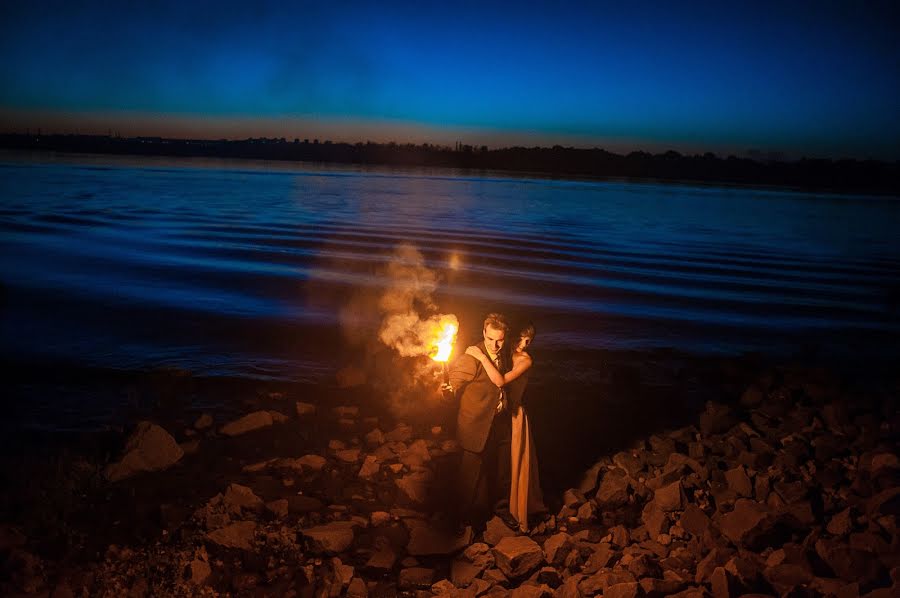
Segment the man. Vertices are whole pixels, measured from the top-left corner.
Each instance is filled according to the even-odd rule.
[[[462,354],[451,366],[449,377],[459,403],[457,422],[457,438],[462,449],[459,482],[459,506],[463,518],[471,520],[477,511],[486,504],[510,527],[515,527],[516,523],[509,510],[509,501],[511,478],[510,450],[511,432],[511,416],[506,406],[503,390],[491,381],[480,362],[470,355]],[[483,342],[478,346],[496,365],[502,374],[509,369],[500,354],[508,331],[506,319],[499,313],[490,313],[483,323]]]

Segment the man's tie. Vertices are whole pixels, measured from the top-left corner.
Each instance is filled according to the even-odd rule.
[[[504,388],[500,388],[500,392],[498,398],[497,413],[501,413],[506,407],[506,396]],[[499,353],[494,359],[494,363],[498,371],[502,376],[503,372],[501,366],[501,362]]]

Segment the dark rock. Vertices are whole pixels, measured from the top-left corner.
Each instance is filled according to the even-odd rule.
[[[441,529],[420,520],[410,519],[405,521],[410,529],[409,541],[407,547],[407,553],[413,556],[442,555],[449,555],[460,551],[470,544],[473,536],[472,527],[466,527],[462,533],[457,535],[450,530]]]
[[[395,553],[391,548],[389,542],[381,542],[377,551],[372,554],[365,565],[365,570],[378,574],[384,574],[393,570],[397,558]]]
[[[775,490],[787,504],[793,504],[804,500],[809,495],[803,482],[798,480],[799,481],[787,482],[777,482],[774,486]]]
[[[744,392],[741,397],[740,402],[744,407],[752,408],[763,402],[764,398],[763,392],[757,385],[750,385]]]
[[[708,401],[704,412],[700,417],[699,427],[701,432],[704,436],[725,432],[735,425],[736,420],[727,406]]]
[[[347,591],[347,598],[368,598],[368,589],[364,580],[359,577],[354,577],[348,586]]]
[[[310,496],[290,494],[285,498],[288,502],[288,507],[289,513],[298,515],[321,510],[324,506],[322,501]]]
[[[900,516],[900,487],[896,487],[886,489],[872,496],[866,503],[866,513],[871,518],[875,518],[885,515],[889,515]]]
[[[673,439],[664,436],[654,435],[649,438],[650,451],[646,458],[648,463],[655,466],[661,466],[665,464],[670,454],[677,450],[676,443]]]
[[[434,569],[415,567],[402,569],[399,574],[398,587],[402,590],[430,589],[433,583]]]
[[[331,411],[334,417],[338,419],[355,418],[359,415],[359,406],[350,406],[342,405],[333,407]]]
[[[636,581],[630,573],[626,571],[615,571],[601,570],[593,575],[584,579],[579,583],[578,588],[584,596],[590,596],[601,592],[605,593],[610,586],[622,583],[630,583]]]
[[[211,415],[207,413],[202,413],[195,421],[193,426],[197,430],[204,430],[210,428],[213,424],[213,419]]]
[[[253,541],[257,527],[257,523],[250,521],[243,521],[234,523],[208,533],[207,538],[214,543],[227,548],[232,548],[246,550],[251,550]]]
[[[556,588],[560,586],[562,582],[559,572],[554,567],[543,567],[538,572],[536,581],[540,584],[544,584],[552,588]]]
[[[661,578],[663,574],[662,569],[657,561],[647,555],[638,555],[629,562],[627,566],[627,570],[634,575],[637,580],[645,577],[656,578]]]
[[[563,501],[564,506],[572,509],[576,509],[586,501],[584,494],[578,490],[573,488],[569,488],[564,492]]]
[[[724,567],[716,567],[710,577],[710,582],[712,593],[715,598],[728,598],[739,595],[736,583],[732,576],[728,573]]]
[[[564,580],[563,584],[554,592],[554,598],[583,598],[583,594],[579,588],[579,584],[584,580],[584,576],[578,575],[573,575]]]
[[[654,500],[660,510],[668,512],[678,510],[682,510],[684,502],[684,494],[680,481],[676,481],[668,485],[660,488],[654,492]]]
[[[295,410],[298,417],[302,417],[315,414],[316,412],[316,407],[314,404],[296,401],[295,404]]]
[[[594,518],[596,511],[596,506],[590,501],[586,502],[580,506],[576,514],[577,518],[582,521],[588,521]]]
[[[481,578],[492,584],[504,587],[508,586],[509,582],[508,578],[497,568],[491,568],[484,571]]]
[[[835,540],[825,539],[819,539],[815,544],[816,553],[835,575],[848,582],[858,581],[864,583],[878,577],[880,570],[880,564],[868,553],[853,549],[849,546]]]
[[[561,532],[550,537],[544,542],[543,549],[547,563],[557,566],[562,564],[573,546],[570,536],[567,533]]]
[[[425,440],[420,439],[411,443],[405,451],[401,453],[400,458],[401,463],[411,468],[420,467],[432,459]]]
[[[240,517],[242,510],[257,512],[261,512],[264,507],[264,503],[262,499],[255,494],[250,488],[236,483],[233,483],[228,486],[223,498],[223,504],[230,515]]]
[[[761,541],[775,526],[776,522],[775,518],[766,507],[750,499],[738,499],[732,512],[725,514],[720,521],[720,528],[724,536],[736,544],[751,547]]]
[[[701,583],[708,582],[716,568],[724,566],[733,555],[733,551],[725,548],[714,548],[697,564],[694,579],[697,584]]]
[[[513,589],[510,593],[510,598],[550,598],[553,594],[553,590],[548,585],[540,584],[526,582],[521,585]]]
[[[539,567],[544,561],[544,555],[539,545],[527,536],[505,537],[492,549],[498,567],[508,578],[512,579],[525,577]]]
[[[316,553],[335,554],[343,552],[353,544],[355,523],[346,521],[336,521],[328,524],[305,529],[300,532],[306,540],[309,550]]]
[[[619,557],[618,553],[612,549],[611,545],[607,543],[601,543],[591,550],[590,555],[583,567],[582,571],[587,574],[593,574],[605,568],[610,567],[613,562]]]
[[[268,502],[265,506],[269,513],[276,519],[280,520],[288,516],[289,512],[289,501],[286,499],[279,499]]]
[[[451,582],[457,587],[462,588],[467,586],[487,568],[486,566],[473,563],[466,559],[457,558],[451,563],[450,578]]]
[[[138,424],[126,443],[122,459],[106,467],[104,473],[107,479],[113,482],[122,480],[141,472],[163,470],[178,462],[184,454],[183,450],[169,433],[158,425],[148,421],[143,421]]]
[[[811,572],[800,565],[784,563],[773,567],[768,567],[763,570],[763,575],[766,579],[779,593],[783,594],[793,587],[798,586],[805,586],[812,582],[813,577]]]
[[[258,411],[246,415],[238,419],[226,424],[220,429],[220,433],[231,437],[236,436],[267,427],[272,426],[274,422],[272,414],[268,411]]]
[[[673,579],[663,579],[643,578],[638,581],[644,593],[648,598],[660,598],[674,594],[683,590],[686,584],[684,581]]]
[[[733,584],[732,588],[740,588],[742,592],[758,586],[761,577],[762,565],[755,560],[741,556],[734,556],[728,560],[724,568],[732,577]]]
[[[411,473],[396,480],[395,483],[405,497],[411,502],[421,504],[427,502],[430,486],[434,476],[429,470],[420,470]]]
[[[508,527],[498,516],[495,516],[487,522],[485,531],[483,535],[485,542],[490,545],[493,546],[500,542],[504,537],[511,537],[516,535],[516,531]]]
[[[754,484],[754,492],[756,500],[762,502],[766,501],[770,492],[770,478],[764,474],[759,474],[755,477]]]
[[[753,496],[753,489],[751,481],[742,465],[725,472],[725,477],[729,487],[739,497],[749,498]]]
[[[710,522],[709,518],[702,509],[692,504],[688,504],[683,512],[679,521],[682,528],[689,533],[696,536],[702,536],[709,528]]]
[[[374,480],[380,472],[380,464],[377,458],[373,455],[369,455],[365,457],[364,461],[357,474],[361,478],[367,480]]]
[[[623,471],[616,469],[612,469],[607,471],[602,480],[595,496],[595,500],[601,508],[614,508],[626,504],[628,500],[630,484],[627,474]]]
[[[414,433],[411,426],[400,423],[393,430],[384,435],[387,442],[407,442],[412,439]]]
[[[613,463],[625,471],[631,477],[636,479],[644,468],[645,462],[643,458],[644,453],[636,451],[623,451],[615,454],[612,458]]]
[[[706,449],[702,442],[692,442],[688,444],[688,453],[689,457],[693,459],[700,460],[704,459],[706,455]]]
[[[655,499],[646,504],[641,515],[641,520],[649,534],[651,538],[655,539],[661,534],[667,532],[669,528],[667,515],[659,506]]]
[[[231,579],[231,585],[234,590],[239,593],[245,593],[254,588],[260,583],[260,577],[258,574],[251,572],[236,572]],[[135,595],[134,589],[132,588],[131,595]]]
[[[609,529],[610,541],[615,545],[622,547],[627,546],[630,542],[630,536],[627,529],[621,525],[617,525]]]
[[[360,448],[352,448],[348,449],[337,450],[335,453],[335,457],[340,461],[344,463],[351,464],[356,463],[359,459],[361,452]]]
[[[603,598],[636,598],[641,595],[642,589],[640,585],[636,582],[628,582],[624,583],[620,583],[608,586],[603,593]]]

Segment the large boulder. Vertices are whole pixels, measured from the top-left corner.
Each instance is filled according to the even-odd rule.
[[[526,577],[544,563],[544,554],[540,546],[530,538],[526,536],[505,537],[494,547],[493,551],[497,566],[507,577],[512,579]]]
[[[183,450],[169,433],[161,427],[149,421],[141,421],[126,443],[124,454],[121,460],[108,466],[105,470],[105,476],[111,481],[115,482],[145,471],[156,471],[166,469],[180,460],[184,454]]]

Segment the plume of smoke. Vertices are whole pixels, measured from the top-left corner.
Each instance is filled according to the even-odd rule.
[[[379,302],[379,306],[382,312],[389,314],[415,312],[418,308],[428,311],[437,309],[431,296],[437,288],[438,278],[435,272],[426,267],[424,257],[415,246],[405,242],[397,246],[383,273],[387,281],[386,289]]]
[[[402,244],[395,249],[394,257],[384,271],[388,281],[385,292],[378,304],[384,315],[379,333],[380,340],[404,357],[428,356],[435,350],[434,343],[445,326],[451,324],[458,327],[457,318],[451,314],[435,314],[437,308],[432,296],[437,287],[438,276],[425,266],[424,256],[411,244]]]
[[[452,314],[441,314],[433,315],[423,320],[414,311],[400,314],[394,314],[387,316],[383,322],[379,335],[382,342],[397,351],[401,356],[410,357],[425,355],[432,356],[436,348],[434,343],[446,326],[451,324],[458,329],[458,322],[456,316]]]
[[[351,296],[343,299],[338,316],[345,341],[358,355],[353,365],[361,369],[372,388],[388,397],[387,406],[395,417],[410,421],[421,419],[434,423],[442,407],[437,390],[441,382],[441,365],[429,358],[435,354],[435,343],[446,324],[458,325],[456,315],[439,313],[434,297],[441,279],[437,271],[427,267],[424,256],[413,244],[405,243],[393,248],[382,266],[375,272],[356,272],[377,282],[377,286],[357,286]],[[338,263],[329,267],[352,272],[353,264]],[[330,296],[320,300],[326,303]]]

